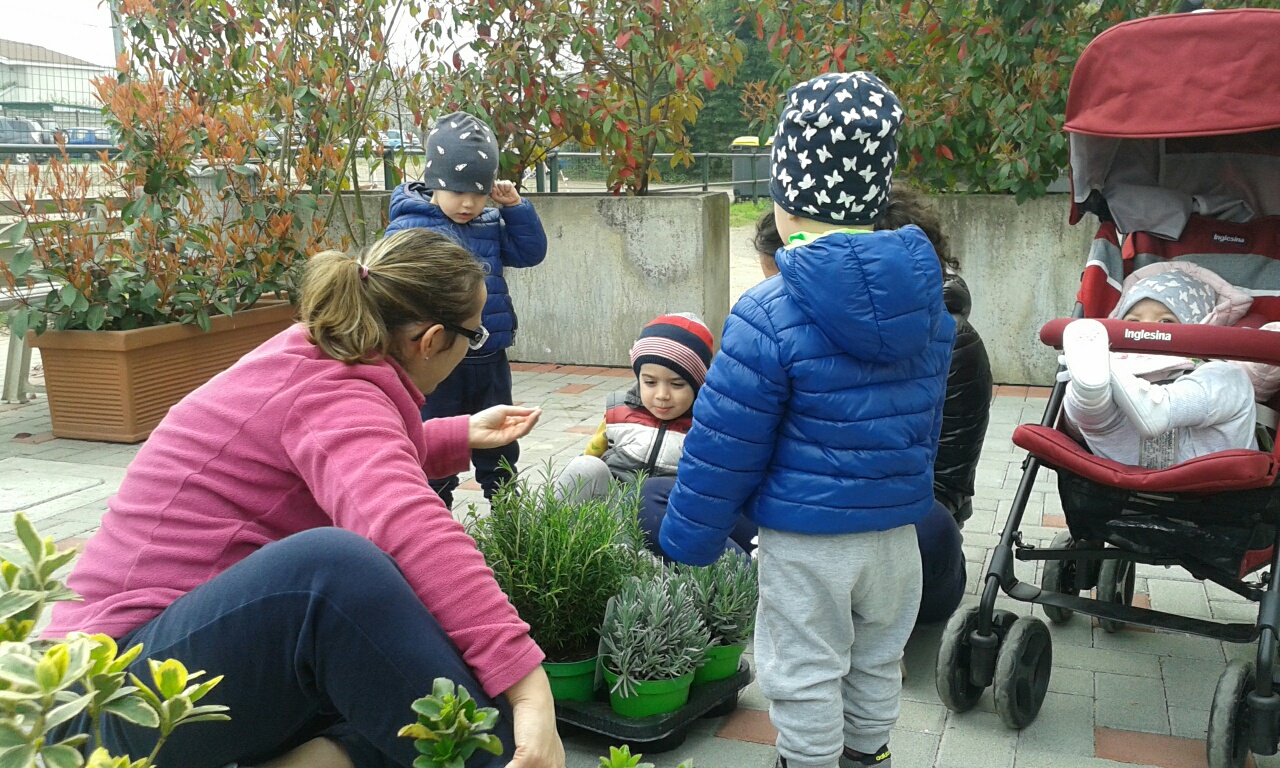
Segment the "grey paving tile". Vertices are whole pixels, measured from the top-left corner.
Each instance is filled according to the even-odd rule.
[[[1204,587],[1201,582],[1187,582],[1149,578],[1148,587],[1152,607],[1157,610],[1193,617],[1207,618],[1211,617]]]
[[[1205,660],[1217,662],[1224,659],[1220,641],[1194,636],[1161,632],[1144,632],[1129,630],[1112,633],[1099,628],[1094,631],[1094,647],[1101,649]]]
[[[1049,626],[1055,647],[1059,645],[1073,645],[1088,648],[1093,646],[1092,617],[1077,613],[1072,615],[1064,624],[1056,624],[1049,620],[1044,611],[1043,606],[1036,606],[1035,615],[1039,616]]]
[[[1095,706],[1095,722],[1098,727],[1161,734],[1168,734],[1170,729],[1163,685],[1160,680],[1099,672],[1095,676],[1096,701]]]
[[[1050,752],[1067,755],[1094,756],[1093,703],[1093,696],[1078,696],[1049,692],[1046,697],[1037,719],[1018,733],[1017,750],[1024,750]]]
[[[1161,675],[1158,657],[1152,655],[1119,651],[1094,649],[1071,645],[1054,645],[1053,650],[1054,667],[1080,669],[1092,671],[1159,679]],[[1098,682],[1095,676],[1095,687]]]
[[[1049,692],[1091,698],[1095,695],[1094,684],[1094,673],[1086,670],[1057,667],[1052,670],[1049,682]],[[1090,712],[1088,721],[1092,722],[1092,713]]]
[[[1208,710],[1190,709],[1171,705],[1168,710],[1170,722],[1171,735],[1179,738],[1202,739],[1206,737],[1209,714]]]
[[[1178,566],[1160,566],[1144,564],[1136,564],[1136,576],[1154,580],[1199,581],[1188,572]]]
[[[1223,621],[1246,623],[1256,623],[1258,615],[1258,604],[1250,602],[1233,602],[1210,600],[1210,608],[1213,618]]]
[[[935,699],[933,703],[905,700],[901,700],[901,713],[895,729],[940,736],[944,728],[948,710]]]
[[[936,763],[941,737],[941,733],[921,733],[895,728],[890,737],[890,745],[894,766],[932,766]]]
[[[994,712],[974,711],[961,714],[951,713],[948,717],[946,728],[942,736],[936,765],[940,768],[973,768],[978,765],[987,768],[1012,768],[1018,739],[1018,733],[1006,727]]]
[[[1243,596],[1225,588],[1213,582],[1205,581],[1204,585],[1207,596],[1210,601],[1218,601],[1242,603],[1256,606],[1256,603]]]
[[[1211,705],[1213,694],[1220,676],[1225,667],[1225,663],[1211,664],[1201,660],[1169,657],[1161,659],[1162,676],[1166,692],[1166,699],[1171,711],[1175,707],[1207,711]]]

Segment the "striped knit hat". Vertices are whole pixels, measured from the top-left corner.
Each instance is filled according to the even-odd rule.
[[[670,369],[690,384],[696,392],[704,382],[712,355],[712,336],[708,326],[694,313],[674,313],[660,316],[645,326],[629,353],[633,369],[638,377],[642,365],[652,363]]]

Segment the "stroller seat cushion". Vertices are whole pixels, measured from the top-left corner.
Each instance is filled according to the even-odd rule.
[[[1211,493],[1269,487],[1275,482],[1280,466],[1273,454],[1255,450],[1243,449],[1224,451],[1200,457],[1162,469],[1148,469],[1124,464],[1092,454],[1070,437],[1057,429],[1036,425],[1021,425],[1014,430],[1013,442],[1053,469],[1064,469],[1093,481],[1117,488],[1134,491]]]

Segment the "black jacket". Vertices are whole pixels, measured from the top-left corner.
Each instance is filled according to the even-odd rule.
[[[956,321],[956,339],[947,380],[945,403],[938,451],[934,466],[934,497],[950,510],[960,523],[972,514],[970,499],[974,493],[974,481],[989,418],[993,381],[989,359],[981,337],[969,322],[968,317],[972,304],[969,289],[959,276],[949,276],[944,286],[944,302]]]

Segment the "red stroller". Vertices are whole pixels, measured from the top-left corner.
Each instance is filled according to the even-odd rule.
[[[1094,455],[1064,431],[1061,415],[1066,383],[1055,386],[1041,424],[1018,426],[1012,441],[1030,453],[1005,527],[984,578],[980,604],[953,614],[943,634],[936,672],[939,696],[952,711],[966,711],[992,686],[996,711],[1010,727],[1022,728],[1034,720],[1046,695],[1052,664],[1051,632],[1041,620],[995,608],[999,590],[1017,600],[1040,604],[1051,621],[1061,624],[1077,612],[1096,617],[1108,632],[1130,623],[1257,646],[1257,663],[1233,661],[1222,674],[1211,707],[1207,749],[1210,768],[1243,767],[1249,753],[1275,754],[1280,733],[1280,700],[1275,666],[1280,620],[1280,493],[1280,451],[1230,450],[1156,470],[1127,466]],[[1067,113],[1073,187],[1072,224],[1090,212],[1102,222],[1087,260],[1074,317],[1105,318],[1118,301],[1120,284],[1133,270],[1166,259],[1185,260],[1206,267],[1253,296],[1250,314],[1234,328],[1105,321],[1112,350],[1280,364],[1280,333],[1255,329],[1280,315],[1280,11],[1250,9],[1160,16],[1123,23],[1103,33],[1081,54],[1070,85]],[[1260,604],[1257,623],[1225,623],[1133,607],[1134,563],[1178,566]],[[1040,466],[1055,469],[1067,527],[1046,548],[1025,542],[1019,529]],[[1040,586],[1017,580],[1014,561],[1046,561]],[[1060,347],[1066,319],[1045,324],[1040,339],[1050,347]]]

